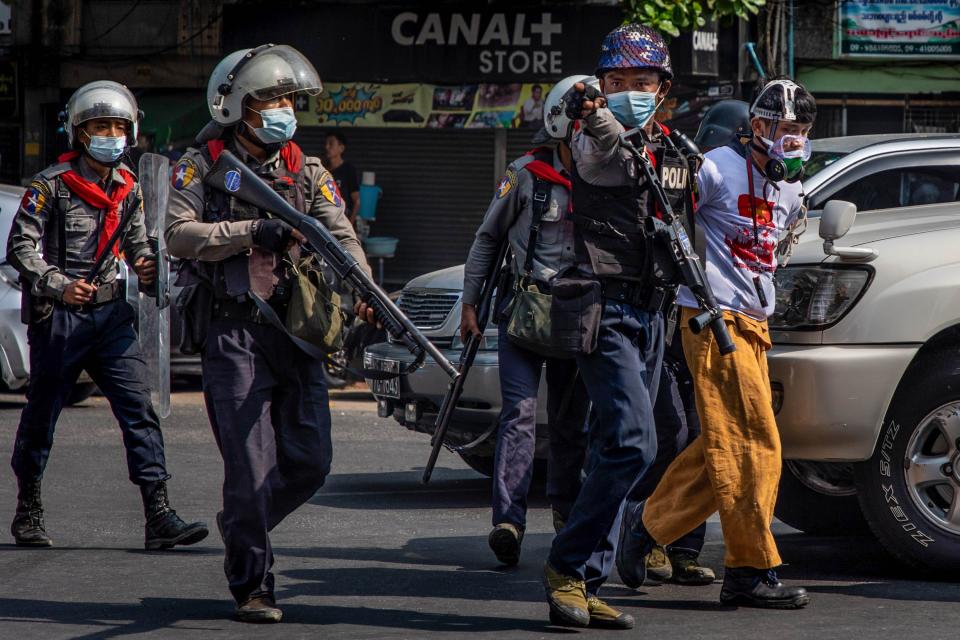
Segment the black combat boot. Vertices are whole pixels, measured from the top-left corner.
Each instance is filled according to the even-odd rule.
[[[638,589],[646,580],[647,557],[654,549],[656,542],[650,535],[643,524],[642,516],[645,502],[634,505],[627,505],[624,510],[621,523],[618,546],[615,558],[617,570],[625,586],[632,589]]]
[[[774,569],[759,569],[748,567],[731,568],[727,566],[720,596],[721,603],[727,605],[741,605],[761,608],[788,609],[802,608],[808,604],[810,598],[803,587],[786,587],[779,580]]]
[[[208,534],[208,529],[205,524],[199,522],[188,524],[183,521],[169,505],[165,481],[158,481],[140,487],[144,505],[146,521],[145,530],[145,549],[150,550],[159,550],[172,548],[176,545],[191,545],[203,540]]]
[[[41,484],[39,480],[32,482],[19,482],[19,489],[17,506],[15,516],[11,526],[11,531],[17,546],[34,547],[50,547],[53,543],[45,531],[41,498]]]

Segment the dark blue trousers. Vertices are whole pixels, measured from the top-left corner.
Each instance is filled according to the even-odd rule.
[[[585,480],[565,528],[554,540],[549,559],[554,568],[564,574],[587,580],[589,593],[595,593],[609,574],[616,540],[621,505],[635,483],[648,469],[656,454],[656,440],[653,412],[663,351],[663,320],[661,314],[638,310],[628,304],[606,300],[600,326],[597,349],[591,354],[579,356],[577,361],[593,407],[589,423],[589,437]]]
[[[700,433],[700,425],[695,403],[693,381],[684,357],[678,329],[665,353],[654,411],[658,444],[656,458],[648,471],[631,491],[625,508],[631,508],[651,495],[671,463]],[[703,547],[706,530],[706,522],[671,544],[670,548],[699,554]]]
[[[329,399],[320,361],[308,357],[281,331],[271,326],[238,320],[221,318],[211,321],[202,362],[204,394],[211,425],[224,462],[223,507],[222,525],[225,541],[225,571],[232,594],[239,604],[255,593],[273,593],[274,585],[272,549],[268,532],[316,493],[329,473],[332,456]]]
[[[146,371],[134,328],[133,308],[122,299],[76,312],[57,303],[48,319],[28,327],[31,372],[26,405],[21,415],[12,458],[13,470],[20,481],[35,481],[42,477],[51,450],[56,422],[82,370],[86,370],[108,400],[121,429],[130,480],[139,485],[167,479],[162,435],[145,380]]]
[[[526,524],[527,498],[532,476],[536,438],[537,398],[543,368],[545,363],[548,394],[549,455],[548,459],[547,496],[551,505],[566,519],[579,492],[587,438],[587,417],[589,401],[575,360],[547,358],[512,344],[507,337],[507,323],[505,319],[499,323],[499,370],[502,404],[495,456],[492,509],[492,524],[510,523],[523,530]]]

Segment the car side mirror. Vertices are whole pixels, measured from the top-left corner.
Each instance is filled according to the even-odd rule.
[[[824,239],[823,249],[825,254],[829,256],[836,256],[846,261],[867,262],[874,260],[879,255],[877,250],[869,248],[855,247],[834,247],[834,241],[843,237],[849,232],[855,222],[857,211],[856,205],[850,202],[839,200],[830,200],[824,206],[819,223],[819,236]]]
[[[857,210],[856,205],[850,202],[839,200],[830,200],[825,205],[820,216],[819,231],[820,237],[827,241],[834,241],[846,235],[855,222]]]

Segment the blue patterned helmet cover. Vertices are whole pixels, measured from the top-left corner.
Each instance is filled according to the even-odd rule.
[[[662,35],[654,29],[645,25],[627,24],[619,27],[608,34],[603,41],[596,73],[598,77],[604,72],[612,69],[647,68],[659,70],[669,79],[673,77],[670,55]]]

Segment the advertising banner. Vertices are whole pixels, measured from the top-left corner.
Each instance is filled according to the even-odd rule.
[[[357,126],[427,128],[537,128],[542,125],[544,99],[552,84],[473,84],[451,85],[416,84],[342,83],[326,83],[320,95],[298,101],[297,108],[298,124],[302,126]]]
[[[932,58],[960,58],[960,0],[949,0],[938,2],[924,2],[913,0],[892,0],[877,2],[870,2],[862,0],[841,0],[840,5],[839,38],[841,56],[866,56]]]

